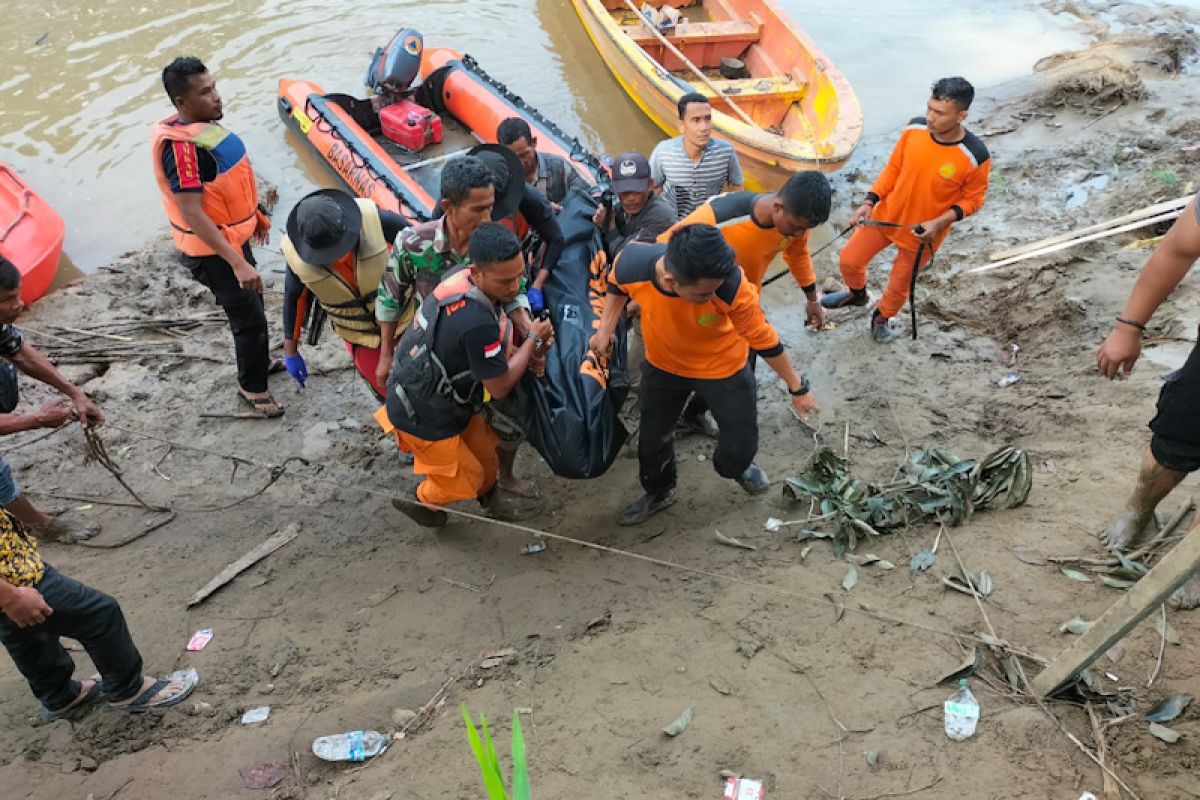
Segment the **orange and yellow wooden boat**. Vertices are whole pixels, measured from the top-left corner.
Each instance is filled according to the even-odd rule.
[[[661,20],[664,7],[678,10],[681,23],[657,27],[675,49],[710,79],[705,82],[656,36],[645,16],[633,12],[623,0],[573,0],[574,6],[598,52],[629,95],[659,127],[675,135],[679,131],[676,103],[684,93],[695,91],[708,96],[713,105],[714,134],[731,142],[738,152],[749,189],[766,190],[778,188],[793,172],[803,169],[835,170],[844,165],[862,138],[862,110],[847,79],[803,30],[791,21],[774,0],[659,0],[638,4],[639,9],[650,7],[652,16]],[[727,78],[721,74],[722,58],[744,61],[744,77]],[[748,124],[730,104],[734,104],[755,123]]]

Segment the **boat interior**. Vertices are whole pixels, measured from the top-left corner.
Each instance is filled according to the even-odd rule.
[[[789,136],[803,131],[802,104],[809,84],[796,65],[811,60],[798,58],[801,45],[788,34],[781,21],[762,3],[751,0],[658,0],[638,4],[641,14],[635,14],[623,0],[602,0],[604,6],[630,38],[681,85],[712,98],[715,107],[728,105],[712,89],[699,80],[689,66],[666,47],[642,21],[650,21],[681,54],[705,74],[720,93],[732,99],[755,123],[776,133]]]
[[[324,95],[320,100],[338,105],[348,113],[365,133],[373,138],[398,165],[407,172],[432,198],[440,198],[440,174],[445,163],[456,156],[465,154],[483,140],[449,113],[440,113],[443,135],[440,142],[430,143],[417,150],[403,146],[384,135],[382,123],[370,100],[335,93]],[[413,93],[413,100],[427,108],[433,108],[418,86]]]

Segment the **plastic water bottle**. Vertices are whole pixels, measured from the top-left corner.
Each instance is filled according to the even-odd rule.
[[[960,679],[958,691],[944,703],[944,728],[948,737],[957,741],[963,741],[974,734],[980,715],[980,708],[975,697],[969,688],[966,679]]]
[[[327,761],[344,761],[361,762],[378,755],[384,751],[390,743],[390,738],[385,734],[375,731],[363,731],[359,730],[335,735],[320,737],[314,740],[312,750],[317,757]]]

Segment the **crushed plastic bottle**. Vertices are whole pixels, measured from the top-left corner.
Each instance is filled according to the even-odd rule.
[[[312,751],[317,757],[327,761],[344,761],[361,762],[380,754],[390,745],[390,738],[385,734],[375,731],[361,731],[361,730],[316,738],[313,742]]]
[[[980,715],[980,708],[975,697],[969,688],[966,679],[960,679],[958,691],[944,703],[944,726],[947,736],[956,741],[963,741],[974,734]]]

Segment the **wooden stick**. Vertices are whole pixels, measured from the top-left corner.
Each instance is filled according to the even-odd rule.
[[[1031,681],[1031,687],[1037,697],[1045,697],[1073,678],[1130,631],[1187,581],[1200,563],[1200,526],[1194,526],[1184,538],[1127,592],[1117,599],[1086,633],[1081,636],[1068,648],[1055,657],[1045,669]]]
[[[674,55],[678,58],[718,97],[724,99],[732,110],[738,114],[744,122],[757,129],[762,128],[750,117],[728,96],[712,83],[710,79],[689,59],[662,34],[653,23],[644,17],[632,0],[624,0],[626,6],[637,15],[638,20]]]
[[[55,323],[51,323],[51,327],[67,332],[90,337],[96,337],[114,341],[127,343],[137,341],[131,337],[86,330],[75,328],[68,326]]]
[[[988,272],[1030,259],[1051,254],[1084,243],[1099,239],[1105,238],[1161,222],[1175,219],[1182,213],[1183,208],[1114,228],[1038,249],[991,264],[971,269],[966,272],[973,274]]]
[[[1164,604],[1160,606],[1161,617],[1160,632],[1160,643],[1157,655],[1155,666],[1147,682],[1147,689],[1151,688],[1161,671],[1165,654],[1167,627],[1166,605]]]
[[[188,602],[188,608],[197,605],[251,566],[295,539],[299,531],[299,524],[293,523],[284,529],[277,532],[249,552],[230,564],[193,596]]]
[[[992,253],[989,257],[990,261],[1003,260],[1075,238],[1104,230],[1165,212],[1182,208],[1192,199],[1190,195],[1185,197],[1152,205],[1131,213],[1068,232],[1021,245],[1002,251]]]
[[[1093,705],[1089,702],[1085,706],[1092,728],[1097,750],[1097,756],[1099,763],[1102,767],[1103,782],[1104,786],[1103,793],[1106,800],[1120,800],[1120,790],[1107,766],[1109,758],[1107,738],[1106,732]]]

